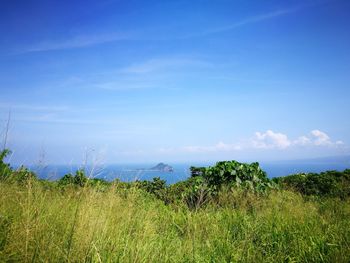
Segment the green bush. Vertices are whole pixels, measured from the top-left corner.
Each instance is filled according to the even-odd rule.
[[[164,200],[162,201],[168,202],[167,193],[167,188],[166,181],[161,179],[159,178],[161,177],[154,177],[152,181],[142,180],[144,181],[136,181],[136,186],[141,189],[145,190],[147,192],[152,194],[159,199]]]
[[[336,171],[331,171],[321,172],[320,174],[314,173],[300,173],[274,179],[283,187],[286,188],[290,188],[299,192],[305,195],[325,196],[345,198],[350,196],[350,170],[348,169],[342,172]]]
[[[67,174],[63,176],[63,177],[59,179],[58,184],[61,186],[69,185],[73,185],[74,183],[74,176],[70,173]]]
[[[59,185],[62,186],[71,185],[82,186],[80,187],[85,186],[88,180],[87,176],[85,175],[85,171],[83,169],[77,170],[74,176],[70,173],[63,176],[58,182]]]
[[[10,150],[6,149],[5,149],[0,152],[0,180],[6,178],[11,174],[12,170],[9,164],[4,162],[4,159],[11,153]]]
[[[6,180],[10,182],[15,182],[21,184],[25,184],[30,180],[37,180],[37,177],[35,173],[31,171],[27,168],[23,166],[19,167],[18,169],[14,170],[11,168],[9,163],[5,163],[4,159],[11,153],[11,151],[7,149],[5,149],[0,152],[0,180]]]
[[[189,208],[193,209],[197,209],[208,203],[208,202],[214,193],[214,189],[208,185],[204,177],[200,176],[195,176],[187,180],[187,186],[184,190],[182,194],[182,198],[183,200]]]
[[[87,176],[85,175],[85,171],[81,169],[79,170],[77,170],[75,175],[74,178],[74,184],[78,185],[79,186],[84,186],[88,180]]]
[[[215,166],[206,168],[200,167],[191,167],[191,173],[192,177],[203,177],[205,182],[212,191],[219,191],[222,186],[226,186],[241,187],[253,190],[259,192],[267,190],[269,188],[273,187],[273,183],[268,179],[265,172],[259,167],[259,163],[255,162],[250,164],[244,163],[240,163],[236,161],[224,161],[220,162],[217,162]]]
[[[266,193],[267,189],[275,188],[277,185],[268,179],[265,172],[259,167],[259,163],[256,162],[251,164],[244,163],[240,163],[236,161],[224,161],[220,162],[217,162],[215,166],[209,167],[190,167],[191,174],[191,178],[187,180],[187,184],[183,192],[183,198],[184,200],[190,208],[198,208],[202,206],[212,199],[215,199],[219,192],[224,188],[228,189],[232,188],[237,189],[242,189],[258,193]]]
[[[12,171],[7,178],[7,180],[11,182],[15,182],[21,184],[26,184],[30,181],[37,180],[37,177],[35,173],[31,171],[27,168],[23,166],[22,166],[16,170]]]

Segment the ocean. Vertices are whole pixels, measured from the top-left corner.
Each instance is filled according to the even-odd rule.
[[[208,166],[208,164],[174,164],[168,163],[173,167],[174,171],[172,172],[152,171],[146,170],[155,165],[145,164],[120,164],[99,166],[92,169],[92,167],[85,167],[89,177],[100,178],[109,181],[111,181],[117,178],[123,181],[128,182],[138,180],[151,180],[155,177],[159,177],[164,180],[169,184],[172,184],[187,179],[190,175],[189,166]],[[315,159],[313,160],[306,160],[266,162],[261,162],[260,165],[262,169],[266,172],[269,178],[284,176],[291,174],[303,172],[320,172],[330,170],[335,170],[342,171],[345,169],[350,168],[350,159],[334,160]],[[78,169],[83,167],[76,165],[50,165],[43,167],[33,166],[29,168],[38,174],[41,179],[56,180],[68,173],[73,173]]]

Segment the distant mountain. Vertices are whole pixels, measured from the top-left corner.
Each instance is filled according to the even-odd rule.
[[[173,167],[172,167],[169,165],[162,163],[160,163],[155,166],[149,169],[149,170],[156,171],[168,172],[172,172],[174,171]]]

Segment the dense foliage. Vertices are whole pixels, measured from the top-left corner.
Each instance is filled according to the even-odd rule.
[[[70,173],[65,175],[58,181],[59,185],[63,186],[68,185],[72,185],[83,186],[87,183],[88,179],[86,175],[85,176],[85,171],[82,169],[76,171],[75,175],[70,174]]]
[[[8,163],[6,163],[4,159],[11,153],[9,150],[5,149],[4,150],[0,152],[0,180],[6,180],[12,182],[16,182],[21,184],[25,184],[29,181],[27,180],[35,179],[37,178],[36,174],[28,169],[26,167],[22,166],[15,170],[12,169]]]
[[[207,184],[214,190],[219,190],[223,185],[227,186],[227,185],[239,187],[243,187],[258,191],[263,191],[267,189],[272,187],[272,185],[267,177],[265,172],[259,167],[259,163],[256,162],[251,164],[244,163],[240,163],[236,161],[222,161],[215,164],[215,166],[206,168],[202,167],[190,167],[191,171],[192,177],[202,176]]]
[[[305,195],[309,195],[324,196],[346,198],[350,196],[350,169],[347,169],[342,172],[336,171],[331,171],[321,172],[320,174],[314,173],[301,173],[278,178],[275,179],[275,181],[285,188],[290,188],[299,192]]]
[[[11,168],[9,164],[4,161],[6,160],[4,160],[10,153],[11,152],[7,149],[5,149],[0,152],[0,179],[3,179],[10,175],[11,171]]]

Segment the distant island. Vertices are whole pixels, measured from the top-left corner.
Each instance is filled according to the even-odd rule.
[[[162,163],[159,163],[155,166],[151,168],[146,168],[128,169],[124,169],[124,171],[141,171],[148,172],[152,171],[161,172],[172,172],[174,171],[173,167],[167,164],[165,164],[161,162]]]
[[[168,172],[172,172],[174,171],[173,167],[170,166],[170,165],[162,163],[160,163],[155,166],[147,170],[154,171]]]

